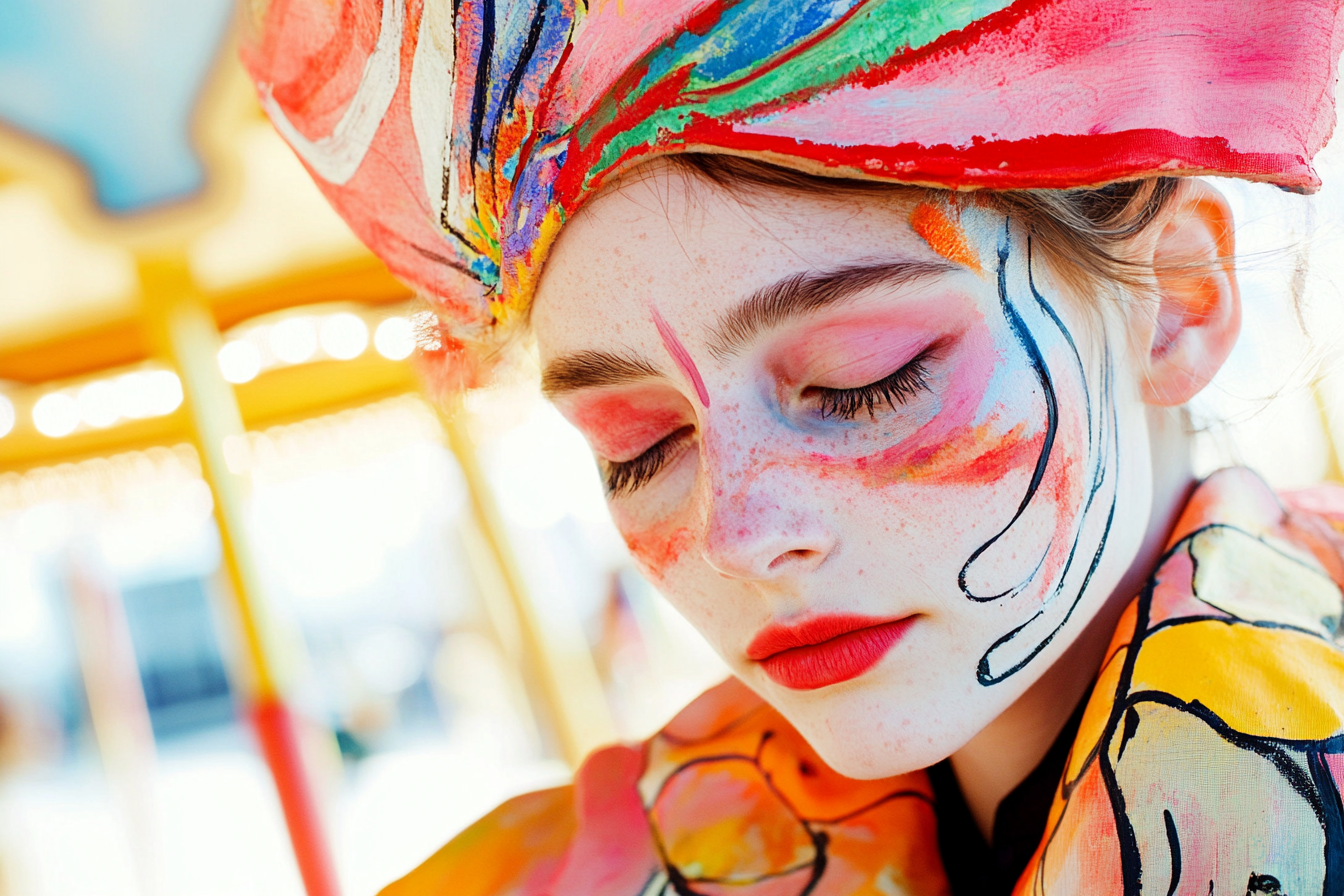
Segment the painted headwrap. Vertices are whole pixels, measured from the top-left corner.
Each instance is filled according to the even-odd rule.
[[[266,111],[341,215],[398,276],[439,303],[461,332],[499,330],[525,312],[547,251],[564,222],[614,174],[652,156],[688,151],[729,152],[823,174],[961,189],[1091,186],[1144,175],[1226,174],[1308,192],[1319,184],[1310,162],[1333,130],[1335,65],[1342,48],[1338,0],[818,0],[254,0],[243,55]]]

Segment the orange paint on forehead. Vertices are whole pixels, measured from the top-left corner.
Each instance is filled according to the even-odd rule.
[[[937,253],[948,260],[964,266],[977,273],[982,270],[979,258],[970,246],[959,223],[951,218],[941,206],[926,202],[920,202],[911,213],[910,220],[911,227]]]

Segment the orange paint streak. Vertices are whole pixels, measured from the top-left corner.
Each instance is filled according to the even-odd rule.
[[[862,474],[868,487],[879,487],[900,481],[920,480],[925,482],[956,485],[987,484],[1001,479],[1008,471],[1034,463],[1043,445],[1043,432],[1028,434],[1026,425],[1020,423],[1007,433],[1002,433],[987,423],[972,427],[966,427],[945,442],[912,448],[899,445],[873,455],[847,461],[815,454],[811,457],[832,469],[847,466]]]
[[[948,260],[964,266],[977,273],[981,273],[982,269],[978,256],[970,246],[963,230],[940,206],[927,202],[920,202],[911,213],[910,222],[912,228],[937,253]]]
[[[628,534],[624,536],[627,547],[643,569],[651,578],[659,579],[667,568],[676,563],[695,538],[689,527],[682,526],[669,532],[667,526],[656,526],[645,531]]]

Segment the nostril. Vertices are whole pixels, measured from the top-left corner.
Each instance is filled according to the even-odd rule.
[[[818,551],[807,549],[796,549],[782,553],[772,561],[767,568],[772,572],[787,564],[797,562],[807,562],[811,561],[818,555]]]

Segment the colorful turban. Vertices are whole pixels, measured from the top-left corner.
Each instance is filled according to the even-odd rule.
[[[243,54],[266,111],[341,215],[395,274],[440,303],[459,327],[486,330],[522,317],[558,229],[613,175],[651,157],[688,151],[733,153],[818,173],[960,189],[1069,188],[1149,175],[1226,174],[1307,192],[1319,185],[1310,161],[1331,134],[1336,61],[1342,52],[1339,0],[687,0],[255,0]]]

